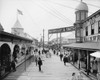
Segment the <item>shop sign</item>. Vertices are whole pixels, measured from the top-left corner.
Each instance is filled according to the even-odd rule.
[[[92,41],[96,42],[100,41],[100,35],[96,35],[92,36],[84,37],[84,41],[86,42],[89,41],[92,42],[90,41],[94,42]]]
[[[75,27],[74,26],[70,26],[70,27],[59,28],[53,29],[48,30],[48,34],[59,33],[72,31],[75,31]]]

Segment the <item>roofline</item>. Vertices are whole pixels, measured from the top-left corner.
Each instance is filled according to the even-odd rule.
[[[33,40],[23,37],[12,34],[4,31],[2,31],[1,30],[0,35],[4,35],[15,38],[24,40],[31,41],[32,43]]]
[[[98,10],[94,13],[92,14],[84,20],[81,22],[83,23],[90,19],[91,18],[99,13],[100,13],[100,9]]]
[[[25,28],[15,27],[10,28],[13,29],[23,29]]]

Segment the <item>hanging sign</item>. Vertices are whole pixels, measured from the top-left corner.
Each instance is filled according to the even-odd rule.
[[[70,27],[59,28],[53,29],[48,30],[48,34],[59,33],[66,32],[75,31],[75,27],[74,26],[70,26]]]

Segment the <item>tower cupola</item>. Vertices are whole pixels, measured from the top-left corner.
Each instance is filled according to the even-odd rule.
[[[81,0],[79,4],[76,8],[75,15],[76,13],[76,22],[80,22],[82,20],[86,19],[88,16],[88,7],[86,3],[82,2],[82,0]]]
[[[12,28],[12,32],[10,33],[15,34],[21,36],[23,33],[24,29],[23,29],[21,24],[20,23],[18,19],[17,20]]]

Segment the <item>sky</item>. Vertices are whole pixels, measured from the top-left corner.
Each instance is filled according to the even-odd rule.
[[[24,32],[28,33],[28,34],[37,39],[40,40],[40,39],[43,35],[43,28],[44,30],[45,39],[47,42],[48,34],[48,30],[51,29],[66,27],[73,26],[73,25],[75,21],[75,9],[78,5],[81,0],[4,0],[0,0],[0,22],[2,25],[4,29],[4,31],[9,32],[11,33],[11,29],[14,25],[17,19],[17,9],[21,10],[23,14],[23,15],[18,14],[18,18],[21,24],[24,29]],[[87,3],[89,10],[88,16],[94,13],[95,12],[100,9],[100,0],[82,0],[83,2]],[[62,37],[66,37],[67,35],[70,39],[70,37],[74,37],[74,35],[71,35],[75,32],[67,32],[62,34]],[[56,34],[52,34],[54,35],[51,35],[51,39],[56,38]]]

